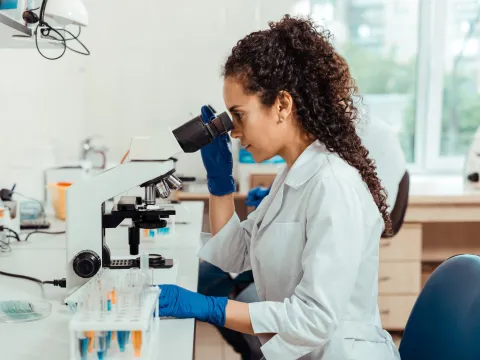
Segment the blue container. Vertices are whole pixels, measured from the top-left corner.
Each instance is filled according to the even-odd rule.
[[[42,207],[40,203],[36,201],[29,201],[23,200],[21,201],[20,202],[20,220],[28,220],[37,219],[41,214],[42,216]]]
[[[0,0],[0,10],[8,10],[17,9],[18,7],[18,0]]]
[[[239,151],[239,162],[245,164],[251,164],[255,163],[255,162],[250,152],[243,148],[242,147]],[[276,164],[285,163],[284,159],[277,155],[270,159],[263,162],[261,163],[264,164]]]

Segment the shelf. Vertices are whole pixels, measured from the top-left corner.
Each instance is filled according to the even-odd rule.
[[[9,37],[16,35],[22,35],[31,37],[33,32],[30,28],[26,26],[22,23],[14,19],[8,15],[0,11],[0,24],[5,25],[0,27],[0,34],[8,33]]]
[[[177,191],[175,194],[175,199],[179,201],[205,201],[209,200],[210,195],[208,192],[202,193],[198,193],[181,191]],[[245,200],[247,196],[247,194],[238,192],[234,192],[236,193],[233,193],[235,201],[236,200]]]
[[[16,20],[10,16],[0,11],[0,49],[32,49],[36,48],[34,34],[34,30],[26,26],[22,23]],[[39,35],[38,42],[42,50],[53,49],[60,47],[61,43],[42,38]]]

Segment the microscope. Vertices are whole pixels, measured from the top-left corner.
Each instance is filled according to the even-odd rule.
[[[129,161],[72,185],[67,189],[67,216],[66,220],[67,272],[66,282],[68,295],[73,293],[97,273],[101,268],[124,269],[139,266],[136,260],[112,259],[105,237],[107,228],[116,228],[126,219],[131,219],[131,224],[128,228],[128,239],[130,255],[139,255],[140,229],[153,229],[165,227],[167,223],[165,219],[175,214],[173,207],[155,205],[157,196],[166,199],[172,191],[180,188],[182,184],[180,180],[174,173],[174,156],[182,152],[193,153],[210,143],[215,137],[226,133],[233,129],[233,124],[227,113],[223,112],[214,119],[206,123],[198,116],[172,131],[169,127],[159,135],[144,137],[134,137],[131,141],[129,152]],[[138,186],[144,188],[144,196],[121,196],[110,212],[106,211],[105,202]],[[172,260],[160,259],[155,268],[171,268],[173,264]]]

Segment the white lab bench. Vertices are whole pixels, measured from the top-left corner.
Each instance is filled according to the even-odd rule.
[[[52,313],[48,318],[33,322],[10,324],[0,323],[0,359],[29,360],[69,359],[69,342],[68,325],[72,315],[62,301],[66,295],[67,290],[49,285],[44,285],[44,295],[39,284],[29,281],[10,277],[0,276],[0,300],[48,300],[52,305]],[[34,277],[44,281],[65,277],[66,254],[65,235],[55,235],[33,234],[27,242],[11,242],[12,252],[4,254],[0,253],[0,270]],[[188,202],[191,215],[191,222],[187,224],[176,224],[175,234],[164,239],[140,244],[140,251],[147,248],[150,253],[159,253],[168,258],[174,258],[178,263],[177,284],[190,290],[197,291],[199,260],[196,256],[200,246],[200,236],[203,213],[203,202]],[[158,342],[161,350],[158,354],[158,359],[173,359],[180,360],[193,359],[194,353],[195,320],[166,319],[160,321]],[[115,229],[108,229],[106,235],[107,242],[113,256],[129,255],[127,227],[119,227]],[[48,231],[61,230],[64,223],[54,222]]]

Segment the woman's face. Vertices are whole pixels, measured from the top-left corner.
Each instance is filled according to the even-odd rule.
[[[249,95],[245,94],[242,84],[232,77],[227,77],[224,82],[223,94],[226,107],[229,111],[233,120],[234,128],[231,132],[231,136],[240,140],[242,146],[250,152],[257,163],[267,160],[280,153],[288,138],[288,126],[286,121],[279,121],[282,115],[277,105],[268,108],[261,103],[258,95]]]

